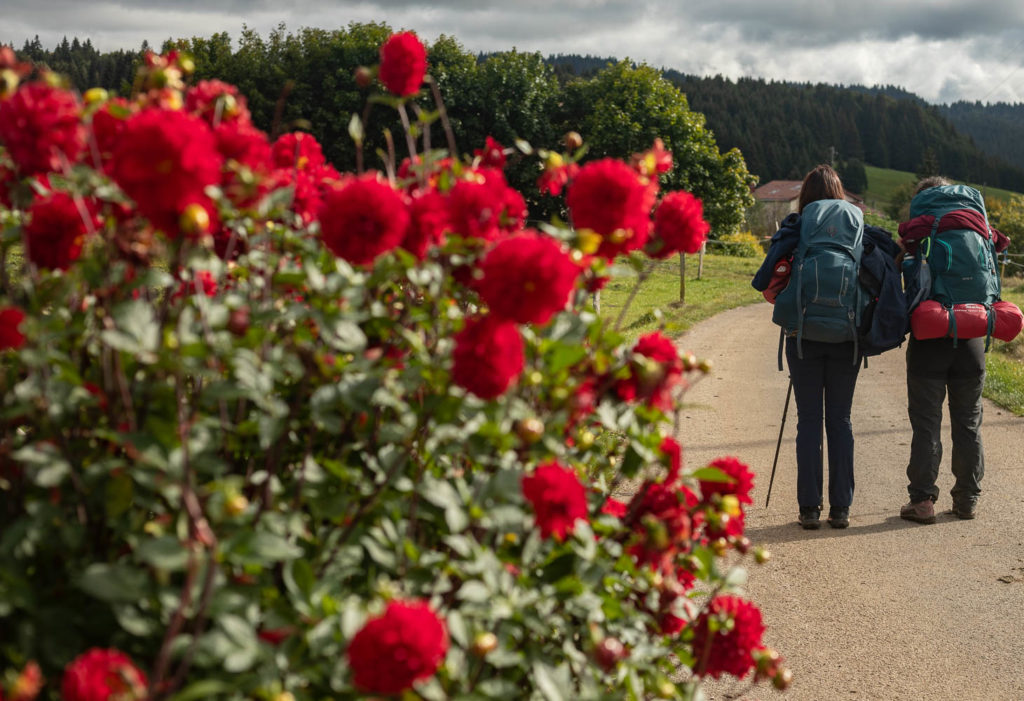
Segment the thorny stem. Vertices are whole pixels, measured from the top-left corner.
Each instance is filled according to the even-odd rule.
[[[613,331],[618,331],[623,321],[628,310],[635,298],[641,286],[653,271],[656,261],[650,261],[639,275],[636,283],[633,287],[620,312],[613,327]]]
[[[411,127],[407,111],[405,107],[404,103],[400,103],[397,108],[399,113],[405,134],[408,149],[411,162],[415,162],[416,158],[416,144],[412,134]]]
[[[151,681],[149,689],[151,697],[158,690],[166,674],[170,659],[170,650],[172,642],[176,638],[184,623],[186,609],[191,605],[193,588],[197,571],[197,565],[194,548],[188,548],[187,572],[180,602],[174,613],[166,631],[151,675]]]
[[[439,88],[435,80],[432,76],[428,75],[424,78],[430,86],[446,136],[448,144],[449,155],[454,157],[457,152],[455,138]]]

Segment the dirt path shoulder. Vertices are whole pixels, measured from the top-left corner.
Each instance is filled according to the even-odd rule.
[[[788,381],[787,373],[777,371],[778,328],[770,322],[770,306],[761,304],[730,310],[694,327],[680,341],[680,346],[714,362],[714,371],[687,393],[679,437],[687,466],[698,466],[721,455],[737,455],[756,472],[754,502],[747,515],[747,533],[753,542],[770,548],[773,560],[763,567],[752,566],[747,592],[761,607],[768,628],[764,640],[785,655],[796,680],[785,696],[758,686],[751,697],[830,701],[836,699],[1024,699],[1024,420],[986,401],[983,428],[986,468],[978,519],[964,522],[949,513],[951,480],[947,414],[937,524],[919,525],[900,520],[897,513],[907,497],[905,472],[910,436],[906,405],[904,348],[871,360],[859,377],[853,409],[856,491],[848,530],[803,531],[796,525],[795,408],[790,405],[769,508],[764,505]],[[742,686],[709,689],[714,699],[734,698]]]

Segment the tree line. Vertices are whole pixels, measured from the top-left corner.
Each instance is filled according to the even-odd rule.
[[[690,109],[685,95],[656,69],[625,62],[607,63],[587,76],[560,75],[539,53],[502,52],[483,56],[466,51],[455,38],[443,35],[427,46],[430,72],[438,84],[460,154],[483,148],[487,135],[510,147],[522,139],[536,149],[564,151],[563,139],[568,130],[580,132],[588,149],[586,158],[623,157],[649,149],[658,137],[675,156],[675,167],[660,180],[663,190],[687,189],[702,199],[714,236],[739,230],[755,181],[737,148],[722,151],[702,115]],[[377,64],[379,47],[393,31],[383,23],[352,24],[336,30],[306,28],[291,32],[282,24],[265,36],[246,28],[236,39],[225,33],[166,41],[161,50],[187,50],[196,65],[194,80],[216,78],[236,85],[246,98],[255,124],[273,135],[297,129],[309,130],[320,141],[329,160],[342,171],[356,170],[357,149],[348,131],[353,113],[366,123],[363,151],[368,167],[381,167],[378,157],[390,148],[383,133],[402,134],[393,110],[373,109],[372,90],[356,83],[355,68]],[[89,42],[74,40],[49,51],[29,41],[19,54],[66,74],[78,89],[100,86],[121,93],[130,89],[135,63],[144,52],[117,52],[117,61],[96,51]],[[531,214],[543,220],[559,210],[561,201],[539,192],[534,183],[540,174],[538,159],[512,156],[505,172],[511,184],[526,195]],[[424,90],[415,107],[426,114],[438,109],[433,96]],[[445,134],[433,125],[431,137],[434,146],[445,146]],[[395,144],[401,157],[402,143]]]

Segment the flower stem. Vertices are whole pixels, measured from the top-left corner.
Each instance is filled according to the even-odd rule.
[[[623,306],[618,316],[614,325],[613,330],[618,331],[624,319],[627,312],[635,298],[641,286],[653,271],[655,265],[655,261],[650,261],[640,273],[637,280]]]

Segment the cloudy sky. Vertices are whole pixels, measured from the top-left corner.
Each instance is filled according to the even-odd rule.
[[[167,38],[206,36],[222,30],[237,38],[244,25],[264,35],[282,22],[288,30],[343,27],[351,22],[381,21],[396,29],[412,29],[429,42],[441,34],[453,36],[469,51],[487,51],[507,49],[617,57],[700,75],[748,76],[779,80],[874,85],[898,85],[932,102],[967,100],[1024,102],[1024,3],[1019,0],[677,0],[386,0],[371,2],[317,0],[0,0],[0,42],[19,46],[37,34],[48,49],[65,37],[90,38],[98,49],[138,48],[144,38],[157,48]]]

